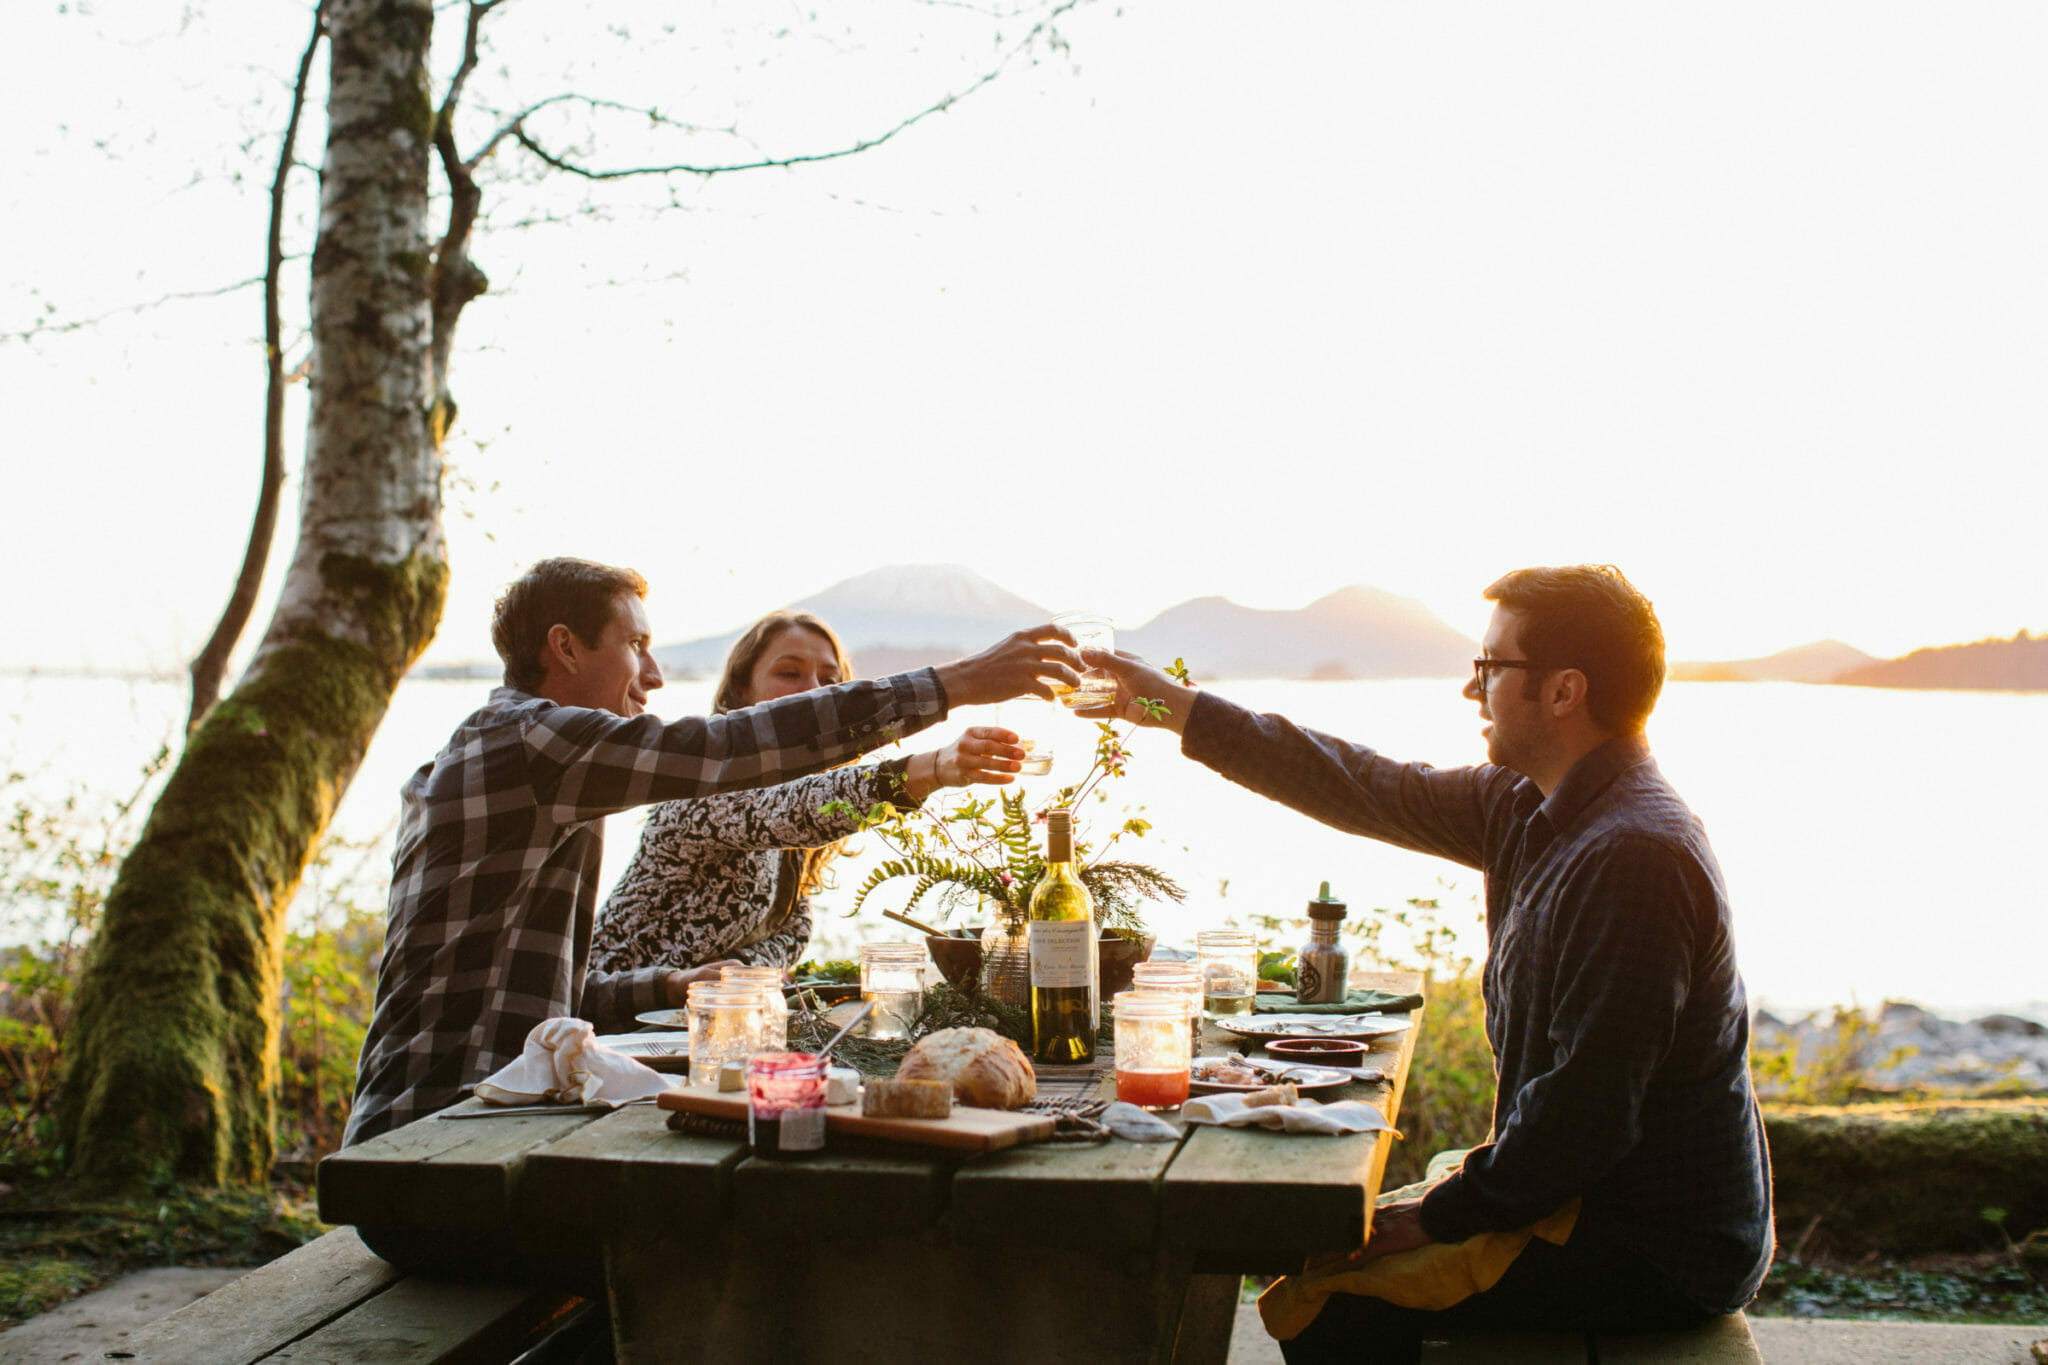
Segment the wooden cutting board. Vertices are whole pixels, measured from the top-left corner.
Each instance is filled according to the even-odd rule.
[[[1047,1115],[956,1106],[948,1119],[883,1118],[862,1116],[858,1101],[826,1108],[828,1132],[919,1145],[970,1151],[996,1150],[1046,1138],[1051,1135],[1058,1120]],[[661,1108],[745,1122],[749,1113],[744,1094],[685,1089],[661,1093],[656,1100]]]

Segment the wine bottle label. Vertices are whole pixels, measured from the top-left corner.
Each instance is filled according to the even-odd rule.
[[[1083,987],[1091,984],[1090,948],[1094,942],[1095,927],[1092,919],[1054,921],[1034,920],[1029,923],[1029,946],[1032,987]]]

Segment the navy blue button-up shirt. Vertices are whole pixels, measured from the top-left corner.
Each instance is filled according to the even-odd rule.
[[[1480,868],[1485,874],[1489,945],[1483,980],[1488,1034],[1498,1070],[1493,1138],[1425,1198],[1423,1229],[1440,1242],[1529,1225],[1578,1195],[1584,1199],[1577,1230],[1642,1254],[1704,1311],[1730,1311],[1750,1301],[1768,1269],[1773,1246],[1768,1155],[1748,1069],[1748,1016],[1722,877],[1701,825],[1660,774],[1641,736],[1612,740],[1582,758],[1547,799],[1533,781],[1497,765],[1442,769],[1401,762],[1203,693],[1191,711],[1183,752],[1239,783],[1336,827]]]

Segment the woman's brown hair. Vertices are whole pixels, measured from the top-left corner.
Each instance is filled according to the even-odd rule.
[[[783,610],[769,613],[746,630],[730,649],[714,695],[714,711],[721,714],[747,706],[746,693],[753,672],[773,640],[786,629],[795,628],[810,631],[830,644],[843,682],[854,677],[852,659],[837,635],[824,621],[810,614]],[[844,840],[816,849],[795,850],[799,865],[798,895],[809,895],[822,887],[826,866],[843,848]]]

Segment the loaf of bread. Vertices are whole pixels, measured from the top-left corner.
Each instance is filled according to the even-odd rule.
[[[955,1098],[967,1105],[998,1109],[1014,1109],[1030,1101],[1036,1094],[1035,1076],[1027,1057],[1016,1043],[985,1028],[949,1028],[935,1031],[916,1043],[898,1068],[898,1079],[943,1081],[950,1085]]]
[[[1273,1106],[1292,1106],[1298,1102],[1298,1090],[1294,1083],[1282,1082],[1245,1095],[1243,1103],[1246,1108]]]
[[[953,1095],[950,1088],[944,1082],[910,1079],[882,1080],[868,1080],[862,1090],[862,1115],[868,1117],[913,1118],[946,1118],[950,1116]]]

